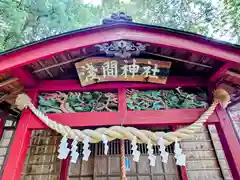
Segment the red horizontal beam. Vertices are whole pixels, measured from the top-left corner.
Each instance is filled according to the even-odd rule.
[[[128,111],[126,116],[126,120],[125,123],[128,124],[139,125],[137,124],[162,125],[172,126],[185,125],[190,124],[196,121],[202,114],[205,110],[203,109],[169,109],[165,110],[160,110],[154,111],[156,110],[140,111]],[[207,122],[207,124],[217,123],[218,121],[216,114],[214,113]]]
[[[120,88],[130,88],[135,89],[133,88],[146,89],[169,88],[184,87],[204,87],[208,84],[198,78],[192,77],[169,77],[167,83],[168,84],[158,84],[146,83],[126,82],[118,82],[104,83],[100,83],[92,85],[90,85],[86,87],[81,87],[80,82],[77,80],[44,80],[40,82],[39,81],[39,86],[36,88],[40,91],[80,91],[101,90],[108,90]]]
[[[190,124],[197,120],[204,111],[204,109],[167,109],[169,110],[147,111],[127,111],[124,120],[124,125],[131,125],[138,126],[142,125],[147,126],[159,125],[164,126],[173,126]],[[48,117],[53,120],[64,125],[67,125],[71,127],[75,127],[107,126],[118,125],[122,122],[122,118],[121,113],[117,112],[84,112],[82,113],[62,113],[48,114]],[[47,126],[42,123],[36,116],[32,116],[30,123],[28,127],[31,129],[47,129]],[[207,123],[208,124],[217,123],[218,121],[216,114],[214,113],[210,118]]]
[[[83,33],[78,33],[70,35],[60,37],[40,43],[23,48],[19,50],[0,57],[0,72],[6,71],[11,69],[11,68],[23,66],[36,61],[62,52],[80,48],[95,44],[100,44],[108,41],[112,41],[124,39],[135,41],[144,42],[150,43],[162,46],[171,47],[176,49],[180,49],[193,52],[197,52],[217,59],[221,59],[227,61],[235,62],[240,63],[240,57],[239,53],[235,52],[228,46],[220,45],[216,43],[211,43],[205,40],[199,38],[195,38],[191,36],[169,32],[161,30],[154,30],[146,28],[131,27],[126,25],[122,26],[119,25],[118,27],[114,26],[106,28],[91,30],[87,32]]]

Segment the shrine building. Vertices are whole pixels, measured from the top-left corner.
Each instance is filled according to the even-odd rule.
[[[158,180],[240,180],[240,46],[212,39],[196,34],[163,27],[134,23],[131,17],[121,13],[117,13],[108,18],[103,20],[102,25],[78,30],[50,37],[43,40],[9,50],[0,54],[0,161],[0,180],[7,180]]]

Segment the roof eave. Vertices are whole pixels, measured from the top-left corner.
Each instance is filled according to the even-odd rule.
[[[240,50],[240,45],[236,44],[234,44],[224,41],[218,40],[201,35],[195,33],[187,32],[182,30],[178,30],[161,26],[149,25],[137,23],[127,22],[115,22],[117,23],[109,24],[105,25],[105,24],[101,25],[84,28],[71,31],[52,36],[45,38],[42,39],[38,41],[33,41],[33,42],[22,45],[15,48],[10,49],[3,52],[0,52],[0,56],[9,54],[30,46],[50,41],[56,39],[69,36],[73,36],[80,33],[90,33],[96,31],[113,28],[115,28],[120,27],[118,28],[124,27],[140,29],[145,28],[143,29],[148,30],[161,33],[159,32],[173,33],[178,35],[187,36],[190,38],[195,38],[193,39],[199,40],[206,41],[213,44],[220,45],[224,48],[235,50]]]

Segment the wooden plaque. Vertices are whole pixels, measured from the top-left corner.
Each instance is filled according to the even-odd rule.
[[[163,61],[148,59],[141,59],[121,60],[117,60],[113,58],[95,57],[87,58],[79,62],[75,63],[79,78],[82,86],[85,86],[100,82],[119,81],[128,81],[147,82],[163,84],[166,84],[168,75],[169,75],[169,70],[171,66],[171,62],[167,61]]]

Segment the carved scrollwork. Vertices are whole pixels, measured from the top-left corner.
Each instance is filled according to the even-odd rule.
[[[138,43],[134,43],[130,41],[121,40],[119,41],[114,41],[110,43],[106,43],[100,44],[95,45],[95,47],[99,47],[100,51],[106,53],[106,55],[114,56],[122,58],[128,58],[132,56],[133,55],[138,56],[141,52],[145,51],[147,46],[149,46],[149,44]]]
[[[133,110],[149,110],[170,109],[191,108],[206,108],[208,105],[206,95],[205,93],[197,94],[192,94],[185,92],[180,89],[172,90],[158,90],[142,91],[130,89],[127,92],[127,105],[128,109]]]
[[[49,93],[42,93],[39,97],[39,104],[38,108],[44,113],[57,113],[80,112],[98,112],[107,111],[109,112],[118,110],[118,102],[117,93],[112,93],[108,92],[106,93],[100,92],[94,91],[96,92],[71,92],[65,93],[61,92]],[[208,106],[206,93],[202,92],[196,93],[188,93],[178,88],[177,89],[167,90],[154,90],[142,91],[130,89],[127,90],[127,106],[129,110],[155,110],[164,109],[197,108],[205,108]]]
[[[117,111],[118,109],[118,103],[117,94],[115,93],[106,93],[100,92],[94,91],[96,92],[73,92],[65,93],[61,92],[51,93],[42,93],[39,97],[39,104],[38,108],[44,113],[58,113],[79,112],[91,112],[112,111]]]

